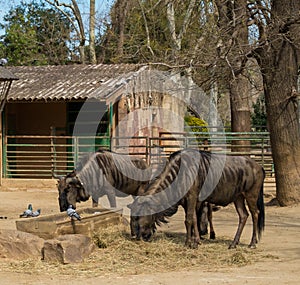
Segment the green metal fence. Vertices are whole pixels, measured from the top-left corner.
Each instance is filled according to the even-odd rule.
[[[53,172],[56,174],[65,174],[73,170],[80,156],[88,152],[92,152],[101,147],[115,151],[145,158],[147,162],[153,165],[159,165],[163,159],[173,152],[180,149],[190,147],[230,155],[248,155],[254,159],[264,167],[268,176],[273,176],[273,164],[269,139],[269,134],[265,132],[236,133],[228,132],[224,133],[220,132],[215,132],[209,135],[207,132],[197,132],[193,133],[162,133],[157,137],[148,137],[144,136],[130,137],[117,137],[109,138],[108,136],[86,137],[58,136],[5,136],[3,142],[3,177],[8,178],[51,178]],[[249,145],[241,152],[236,142],[242,140],[248,142]]]
[[[104,136],[100,137],[83,137],[61,136],[5,136],[3,143],[3,177],[8,178],[51,178],[53,172],[56,174],[64,174],[73,170],[76,163],[82,154],[88,152],[92,152],[101,147],[109,149],[110,147],[110,142],[109,137]]]
[[[184,148],[195,148],[216,153],[231,155],[245,155],[249,156],[263,166],[268,176],[272,177],[274,174],[273,162],[269,137],[269,132],[245,132],[241,133],[229,132],[216,132],[208,134],[207,132],[197,132],[193,133],[182,133],[172,134],[171,138],[169,133],[160,133],[160,137],[156,137],[149,138],[149,148],[148,152],[151,162],[155,156],[161,157],[162,153],[168,155],[174,151]],[[238,143],[242,141],[248,144],[241,147]],[[159,153],[153,150],[158,147],[162,150]],[[157,160],[159,164],[159,158]]]

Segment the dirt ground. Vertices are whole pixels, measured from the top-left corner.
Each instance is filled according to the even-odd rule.
[[[18,270],[10,271],[3,264],[7,261],[4,259],[0,260],[0,284],[80,284],[133,285],[138,284],[151,285],[157,284],[166,285],[187,284],[191,285],[202,284],[270,284],[274,285],[291,284],[299,284],[300,280],[300,205],[298,206],[281,208],[276,206],[266,206],[266,225],[262,238],[256,250],[263,251],[264,255],[270,257],[256,263],[244,266],[226,266],[215,268],[200,267],[189,270],[188,266],[182,271],[159,272],[152,274],[125,275],[111,272],[102,276],[79,277],[71,278],[62,271],[50,276],[42,270],[37,274],[31,274],[27,271]],[[15,229],[15,221],[30,202],[34,208],[42,208],[43,215],[59,212],[56,189],[45,191],[34,190],[5,192],[0,190],[0,217],[7,217],[7,219],[0,219],[0,229]],[[217,236],[233,237],[236,230],[238,220],[233,206],[228,206],[215,213],[213,218]],[[161,228],[160,231],[179,232],[184,232],[183,214],[180,210],[170,221],[168,225]],[[251,219],[249,218],[241,239],[241,243],[249,244],[251,233]],[[265,202],[269,201],[274,193],[268,192],[265,198]],[[91,200],[79,206],[91,206]]]

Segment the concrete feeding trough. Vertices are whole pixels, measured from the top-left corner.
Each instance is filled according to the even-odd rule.
[[[120,223],[122,219],[122,214],[123,210],[120,208],[109,209],[99,208],[83,208],[76,211],[81,217],[81,221],[75,220],[68,217],[66,212],[50,215],[33,218],[20,219],[16,221],[16,226],[17,230],[26,232],[31,233],[37,235],[42,238],[47,239],[51,239],[56,237],[60,235],[69,234],[83,234],[92,237],[93,233],[98,231],[101,228],[105,228],[110,225],[115,225]]]

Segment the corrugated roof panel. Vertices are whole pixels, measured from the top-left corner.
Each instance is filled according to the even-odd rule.
[[[0,81],[7,80],[18,80],[18,77],[9,70],[6,68],[2,66],[0,66]]]
[[[100,89],[104,82],[110,79],[114,79],[122,74],[124,77],[128,73],[139,70],[140,66],[131,64],[109,65],[97,64],[99,65],[76,65],[54,66],[29,66],[7,67],[8,70],[20,79],[17,81],[13,82],[8,98],[9,101],[20,100],[60,100],[83,99],[90,98],[95,90]]]

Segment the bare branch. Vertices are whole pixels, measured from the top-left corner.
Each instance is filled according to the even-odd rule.
[[[57,0],[52,1],[50,0],[45,0],[46,2],[55,7],[62,13],[67,17],[71,24],[73,26],[80,41],[79,50],[81,58],[82,63],[86,62],[85,61],[84,49],[86,38],[85,39],[85,34],[84,27],[80,11],[77,3],[76,0],[72,0],[72,5],[64,2],[60,2]],[[67,8],[71,10],[76,20],[78,27],[76,26],[74,22],[71,18],[61,7],[63,7]]]
[[[142,13],[143,18],[145,26],[147,37],[147,47],[154,58],[154,53],[151,47],[150,36],[147,20],[145,14],[145,12],[143,6],[141,2],[141,0],[138,0]]]
[[[172,40],[173,48],[174,46],[175,50],[180,50],[181,48],[181,43],[178,39],[176,33],[175,15],[174,8],[172,1],[168,1],[167,6],[167,17],[169,25],[169,28]]]
[[[155,65],[156,66],[161,66],[168,67],[170,69],[188,68],[194,67],[197,68],[209,68],[213,65],[211,63],[205,64],[196,64],[192,66],[190,65],[192,64],[188,64],[172,65],[168,64],[164,62],[157,62],[155,63],[148,63],[149,66]]]
[[[154,10],[155,10],[155,8],[164,0],[160,0],[156,2],[154,6],[147,10],[146,13],[148,13]]]
[[[181,41],[183,36],[185,35],[187,28],[191,19],[191,15],[193,10],[195,6],[196,0],[191,0],[188,7],[184,20],[183,24],[178,37],[179,37],[180,42]]]
[[[57,9],[64,15],[68,18],[69,22],[71,23],[75,30],[78,36],[80,37],[80,31],[71,18],[69,14],[64,11],[60,6],[62,6],[70,8],[71,7],[67,7],[71,5],[65,5],[67,4],[63,5],[62,3],[59,3],[59,1],[56,1],[44,0],[48,3],[53,6]]]
[[[169,24],[169,28],[171,35],[171,37],[173,42],[173,46],[177,52],[178,51],[181,50],[181,45],[182,39],[185,34],[187,30],[187,28],[190,22],[192,12],[195,6],[196,0],[190,0],[189,5],[186,12],[183,24],[178,35],[176,33],[176,24],[174,6],[173,1],[171,1],[167,0],[167,17]]]

